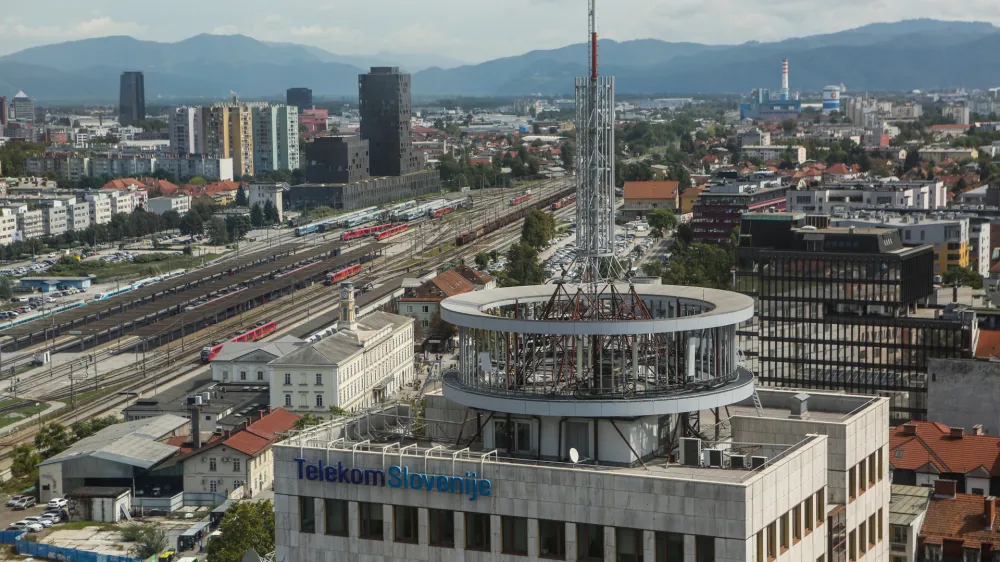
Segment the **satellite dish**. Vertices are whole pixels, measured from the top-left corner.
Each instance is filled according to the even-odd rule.
[[[240,562],[262,562],[262,558],[252,549],[246,551]]]
[[[575,448],[570,448],[569,452],[569,456],[572,463],[577,464],[580,460],[580,456],[578,450]]]

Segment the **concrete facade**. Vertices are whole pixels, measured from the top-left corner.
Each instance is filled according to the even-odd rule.
[[[91,225],[90,204],[88,201],[74,201],[68,204],[67,219],[67,230],[83,230],[87,228]]]
[[[18,207],[17,216],[17,229],[20,234],[22,240],[26,240],[43,236],[45,234],[43,214],[41,210],[28,210],[27,206]]]
[[[286,183],[268,184],[264,183],[251,183],[247,190],[248,204],[251,208],[256,204],[263,209],[267,201],[271,202],[277,210],[279,223],[284,223],[284,207],[283,194],[289,189],[289,185]]]
[[[805,147],[799,146],[755,146],[747,145],[741,147],[741,155],[745,158],[754,158],[765,161],[780,159],[782,155],[787,152],[791,152],[793,156],[793,163],[800,164],[806,160],[807,154]]]
[[[175,211],[182,215],[190,210],[190,196],[186,195],[178,195],[169,197],[158,197],[149,199],[147,206],[148,211],[157,215],[161,215],[169,211]]]
[[[90,205],[90,222],[95,225],[106,224],[110,222],[112,214],[112,208],[110,198],[107,194],[92,194],[85,196]]]
[[[67,231],[67,207],[63,206],[61,201],[56,200],[48,202],[49,204],[41,209],[42,213],[44,234],[52,236],[56,236]]]
[[[321,183],[348,184],[361,181],[370,177],[369,144],[358,135],[344,135],[329,137],[320,137],[305,146],[305,168],[307,181],[311,183]]]
[[[284,105],[252,106],[253,133],[254,171],[260,172],[286,169],[290,170],[299,168],[298,114],[295,108]]]
[[[947,206],[947,189],[941,180],[917,182],[865,183],[826,183],[818,187],[803,188],[788,192],[787,211],[827,214],[843,213],[872,207],[907,208],[930,211]]]
[[[966,359],[939,359],[933,358],[928,361],[928,419],[952,427],[960,427],[970,431],[974,425],[981,424],[984,432],[989,435],[1000,435],[1000,411],[995,407],[1000,401],[1000,362]]]
[[[2,208],[0,211],[0,244],[5,245],[10,244],[15,241],[17,234],[17,217],[15,211],[9,208]]]
[[[403,199],[416,198],[440,192],[442,188],[439,172],[435,170],[414,173],[403,176],[370,178],[356,183],[346,184],[322,184],[310,183],[293,186],[287,195],[290,207],[296,209],[309,209],[321,206],[330,206],[340,210],[348,210],[380,205]]]

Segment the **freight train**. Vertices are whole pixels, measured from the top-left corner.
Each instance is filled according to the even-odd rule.
[[[567,188],[547,197],[538,199],[535,203],[527,205],[521,205],[514,211],[498,219],[488,221],[476,229],[460,234],[456,239],[456,246],[462,246],[471,242],[482,236],[487,235],[524,218],[531,210],[549,208],[552,204],[575,193],[575,187],[567,187]]]

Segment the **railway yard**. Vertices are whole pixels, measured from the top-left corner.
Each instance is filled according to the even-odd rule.
[[[206,371],[201,350],[272,323],[264,340],[289,335],[305,338],[336,322],[338,301],[334,287],[341,278],[352,281],[360,292],[357,303],[363,314],[389,302],[401,291],[404,277],[417,277],[464,258],[468,263],[477,252],[503,251],[519,238],[521,219],[533,208],[544,208],[568,219],[576,210],[568,198],[574,191],[570,177],[533,184],[529,198],[523,188],[496,189],[468,194],[471,205],[453,205],[445,213],[406,220],[406,227],[379,241],[370,234],[363,238],[344,236],[352,227],[316,229],[308,233],[286,230],[248,252],[234,253],[200,268],[31,322],[0,329],[0,391],[8,401],[51,410],[41,421],[19,424],[0,438],[0,467],[5,466],[12,446],[33,439],[42,422],[68,423],[119,411],[136,398],[193,378]],[[32,366],[38,353],[50,352],[51,360],[42,366]],[[13,406],[1,406],[1,414]]]

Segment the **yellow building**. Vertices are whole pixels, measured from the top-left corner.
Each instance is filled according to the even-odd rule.
[[[254,150],[252,104],[240,103],[223,103],[210,107],[205,123],[206,152],[222,158],[233,158],[233,176],[237,179],[245,175],[254,176]]]
[[[895,228],[899,230],[904,245],[911,246],[927,244],[934,246],[934,275],[941,275],[950,269],[970,267],[971,261],[971,239],[970,222],[968,218],[947,218],[941,215],[925,216],[915,215],[891,216],[851,219],[832,219],[831,226],[839,227],[851,227]],[[979,271],[978,263],[973,269]]]

